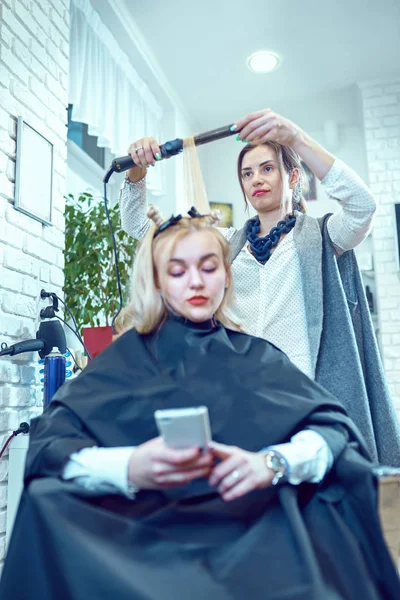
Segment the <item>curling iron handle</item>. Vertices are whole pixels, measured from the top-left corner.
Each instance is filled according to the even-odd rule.
[[[175,139],[176,140],[169,141],[164,144],[160,146],[160,150],[162,158],[168,158],[175,155],[180,153],[183,149],[183,140],[179,138]],[[130,155],[114,159],[112,163],[112,170],[116,172],[122,172],[134,167],[137,166],[132,159]]]
[[[134,167],[137,166],[132,159],[130,155],[120,157],[113,160],[111,166],[113,171],[118,172],[122,172]]]

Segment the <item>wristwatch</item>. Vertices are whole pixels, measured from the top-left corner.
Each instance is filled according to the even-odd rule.
[[[287,461],[280,453],[272,449],[265,452],[264,458],[266,466],[270,469],[275,473],[274,477],[272,481],[272,485],[276,485],[280,483],[285,483],[287,479],[289,468]]]

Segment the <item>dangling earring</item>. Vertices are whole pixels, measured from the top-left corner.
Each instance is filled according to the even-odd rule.
[[[303,185],[302,176],[301,172],[299,172],[299,178],[296,185],[293,190],[292,195],[292,200],[293,208],[297,209],[300,207],[300,203],[302,195],[302,189]]]

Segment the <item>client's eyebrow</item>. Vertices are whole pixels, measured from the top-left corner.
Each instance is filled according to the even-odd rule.
[[[276,163],[275,162],[274,160],[268,160],[259,164],[259,167],[261,167],[268,164],[272,163]],[[252,167],[244,167],[242,170],[242,172],[252,170]]]
[[[211,258],[215,257],[218,258],[218,255],[215,253],[209,253],[200,257],[199,262],[203,262],[208,259]],[[175,263],[184,264],[187,262],[183,259],[177,258],[172,258],[168,261],[171,263],[171,262]]]

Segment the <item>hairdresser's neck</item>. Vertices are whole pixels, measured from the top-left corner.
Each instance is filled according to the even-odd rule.
[[[273,227],[275,227],[279,221],[283,219],[284,215],[283,215],[280,207],[277,209],[261,213],[257,213],[260,221],[260,237],[263,237],[269,233]]]

